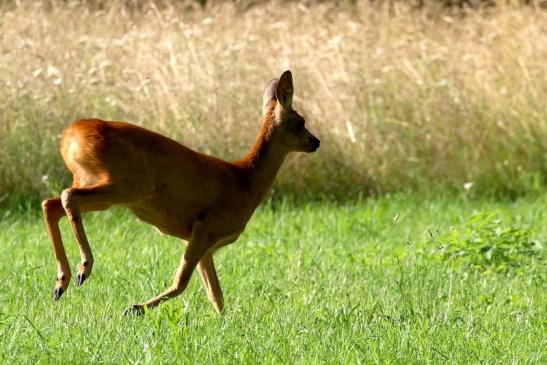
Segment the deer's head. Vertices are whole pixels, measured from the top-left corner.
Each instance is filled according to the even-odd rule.
[[[265,116],[271,118],[272,122],[272,127],[271,136],[273,140],[289,152],[293,151],[298,152],[313,152],[317,150],[320,144],[320,140],[307,130],[305,126],[305,120],[299,113],[292,108],[293,88],[292,75],[290,71],[285,71],[278,80],[276,79],[271,80],[264,93],[263,100],[263,112]]]

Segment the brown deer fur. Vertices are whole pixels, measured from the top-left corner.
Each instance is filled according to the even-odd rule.
[[[128,123],[110,122],[94,119],[76,121],[64,131],[61,144],[61,153],[67,167],[73,175],[73,184],[59,196],[43,201],[43,209],[48,233],[52,242],[58,272],[54,295],[55,301],[66,291],[71,277],[71,271],[64,249],[58,225],[59,219],[66,215],[79,245],[81,259],[76,280],[78,287],[91,274],[93,257],[82,223],[81,212],[104,210],[114,205],[126,206],[140,219],[157,227],[160,231],[187,241],[187,247],[182,257],[171,287],[149,301],[128,308],[125,313],[143,313],[145,307],[152,308],[165,300],[180,294],[185,288],[196,265],[209,297],[217,313],[223,310],[223,299],[212,256],[217,249],[236,240],[243,230],[255,209],[267,192],[287,154],[292,151],[313,152],[319,147],[319,140],[304,128],[304,119],[292,109],[293,85],[290,71],[286,71],[278,80],[271,80],[264,94],[262,127],[254,144],[242,159],[234,162],[227,162],[192,150],[162,135]]]

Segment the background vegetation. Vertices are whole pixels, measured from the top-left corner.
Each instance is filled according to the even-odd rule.
[[[547,234],[547,14],[542,1],[433,0],[413,1],[144,1],[0,1],[0,363],[462,363],[547,363],[545,278]],[[167,135],[195,149],[230,159],[239,158],[253,141],[259,128],[262,91],[269,80],[292,68],[296,88],[295,105],[307,118],[309,128],[323,140],[316,155],[293,155],[283,168],[272,193],[259,208],[240,239],[214,256],[225,295],[225,313],[219,317],[212,311],[198,279],[194,277],[183,295],[136,319],[120,316],[125,307],[148,298],[168,286],[184,248],[176,238],[161,236],[120,209],[84,216],[85,226],[95,256],[94,272],[81,289],[72,284],[58,303],[51,300],[56,270],[37,201],[60,192],[71,181],[58,153],[59,133],[74,119],[86,117],[131,121]],[[75,270],[79,252],[66,219],[59,223],[71,267]]]
[[[130,121],[168,135],[193,148],[228,159],[237,159],[253,141],[260,122],[261,95],[268,81],[290,67],[295,79],[295,105],[307,117],[309,128],[323,140],[317,155],[292,155],[282,172],[275,189],[350,198],[360,194],[406,190],[431,190],[440,185],[459,191],[466,182],[471,192],[515,195],[544,189],[547,179],[547,47],[546,36],[547,12],[538,7],[501,2],[485,8],[446,7],[435,1],[421,2],[421,8],[410,2],[259,2],[212,3],[200,8],[192,2],[93,2],[4,2],[0,10],[0,198],[4,203],[30,197],[32,202],[60,191],[71,182],[58,153],[59,134],[74,118],[89,117]]]

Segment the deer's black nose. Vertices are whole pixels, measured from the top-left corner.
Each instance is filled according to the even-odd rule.
[[[317,150],[319,148],[320,144],[320,140],[317,138],[313,136],[311,137],[310,146],[310,151],[308,152],[313,152]]]

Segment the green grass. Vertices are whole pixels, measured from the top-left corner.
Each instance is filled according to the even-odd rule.
[[[523,263],[522,267],[499,271],[480,270],[439,254],[438,239],[465,227],[467,219],[478,211],[496,212],[504,227],[516,227],[544,246],[547,242],[547,194],[510,201],[472,200],[463,196],[427,198],[399,194],[367,201],[339,204],[330,202],[300,203],[270,202],[259,209],[240,239],[214,256],[227,305],[223,317],[216,316],[196,275],[182,296],[168,302],[143,317],[122,317],[124,307],[149,298],[168,286],[184,247],[177,239],[157,234],[151,227],[141,223],[121,209],[85,215],[84,221],[96,260],[92,277],[79,289],[72,284],[59,302],[51,302],[56,267],[40,216],[0,211],[0,258],[0,363],[402,363],[546,363],[545,249]],[[60,225],[73,269],[78,262],[77,247],[65,219]]]

